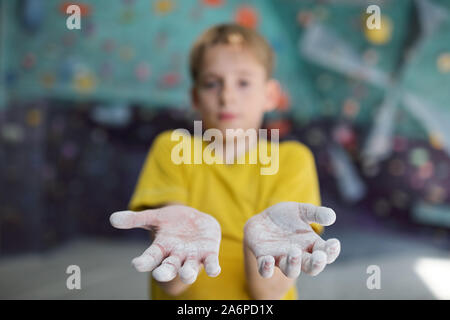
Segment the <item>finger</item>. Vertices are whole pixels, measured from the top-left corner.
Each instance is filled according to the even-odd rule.
[[[132,260],[132,263],[136,269],[140,272],[147,272],[151,271],[160,264],[164,256],[164,252],[161,245],[154,243],[140,256]]]
[[[330,208],[318,206],[306,203],[299,203],[299,210],[302,218],[306,220],[309,223],[317,223],[324,226],[328,226],[334,223],[336,219],[336,215],[334,211]]]
[[[261,256],[257,258],[258,270],[260,274],[263,278],[268,278],[272,277],[274,271],[275,261],[274,257],[272,256],[267,255],[265,256]]]
[[[211,277],[215,277],[219,275],[221,271],[221,268],[219,264],[218,255],[216,254],[210,254],[205,258],[204,263],[206,273]]]
[[[327,261],[327,257],[325,253],[325,252],[317,250],[311,254],[307,252],[303,252],[302,259],[302,271],[309,275],[314,276],[318,275],[325,267]]]
[[[181,281],[187,284],[192,284],[196,280],[200,267],[198,260],[190,258],[185,261],[183,265],[179,270],[179,274]]]
[[[147,210],[139,212],[129,211],[130,210],[124,211],[120,211],[113,213],[110,217],[110,222],[113,227],[120,229],[126,229],[137,228],[146,226],[154,224],[156,216],[155,213],[159,210],[157,209],[153,210]]]
[[[158,281],[163,282],[167,282],[173,280],[176,276],[181,264],[179,257],[173,255],[163,260],[162,264],[160,266],[153,270],[152,274],[154,278]]]
[[[336,259],[339,256],[341,247],[340,245],[340,241],[337,239],[333,238],[326,241],[322,240],[324,239],[318,238],[321,240],[316,240],[315,245],[314,243],[313,251],[319,250],[325,252],[327,256],[327,264],[333,263]]]
[[[288,254],[283,256],[279,262],[279,266],[281,270],[287,277],[292,278],[296,278],[300,275],[301,271],[302,251],[302,250],[298,248],[294,248],[290,250]]]

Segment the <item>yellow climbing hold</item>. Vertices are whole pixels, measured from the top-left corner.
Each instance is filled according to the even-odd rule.
[[[447,52],[440,54],[437,60],[437,67],[440,73],[446,73],[450,72],[450,52]]]
[[[154,3],[154,10],[159,14],[166,14],[172,11],[174,7],[174,5],[173,1],[169,0],[159,0]]]
[[[94,75],[89,71],[84,70],[84,71],[77,72],[74,77],[74,81],[73,84],[76,91],[80,93],[89,93],[93,91],[95,89],[96,85],[96,80]]]
[[[367,40],[373,44],[378,45],[382,45],[387,43],[391,40],[393,29],[393,24],[390,18],[381,14],[380,21],[380,28],[375,28],[369,29],[366,23],[366,19],[364,19],[364,33]]]

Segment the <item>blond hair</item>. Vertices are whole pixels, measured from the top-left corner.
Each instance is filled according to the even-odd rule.
[[[263,66],[265,68],[267,77],[270,78],[272,75],[274,63],[274,53],[271,47],[264,37],[254,30],[234,23],[230,23],[226,24],[219,24],[208,29],[196,39],[191,49],[189,59],[190,76],[194,84],[197,83],[198,77],[201,69],[204,56],[207,49],[218,44],[234,44],[243,45],[253,53],[255,57]]]

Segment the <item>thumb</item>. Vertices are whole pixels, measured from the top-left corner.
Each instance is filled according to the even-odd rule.
[[[311,204],[305,203],[298,203],[299,207],[300,218],[307,221],[309,223],[317,223],[324,226],[330,226],[335,222],[336,218],[336,214],[332,209],[327,207],[317,206]]]
[[[156,210],[146,210],[138,212],[127,210],[125,211],[121,211],[115,212],[110,216],[109,220],[112,226],[119,229],[126,229],[139,228],[151,225],[156,223]]]

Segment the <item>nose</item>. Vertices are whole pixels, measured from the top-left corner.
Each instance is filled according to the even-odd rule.
[[[221,107],[229,106],[230,104],[234,103],[235,95],[234,89],[232,87],[231,83],[227,82],[224,82],[221,88],[219,96],[220,104]]]

